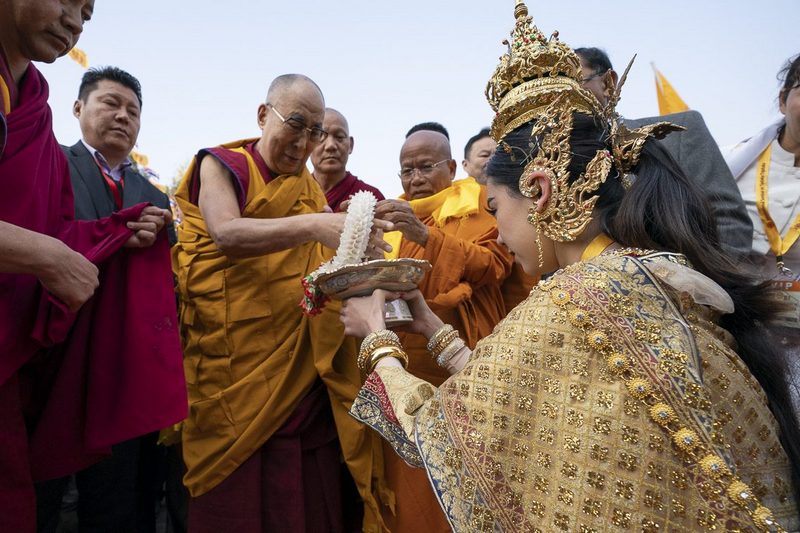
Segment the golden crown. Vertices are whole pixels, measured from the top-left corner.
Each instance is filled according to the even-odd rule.
[[[510,132],[530,121],[534,122],[531,134],[531,153],[525,153],[523,160],[526,164],[520,177],[519,189],[522,194],[536,200],[542,192],[533,177],[545,175],[550,184],[550,198],[543,212],[532,212],[528,220],[537,227],[538,232],[556,241],[565,242],[574,240],[590,223],[593,209],[598,199],[594,193],[607,178],[612,166],[610,150],[598,150],[580,177],[570,181],[569,165],[571,161],[569,141],[573,125],[573,113],[578,112],[602,118],[605,113],[594,95],[581,87],[582,75],[579,58],[570,47],[559,41],[556,32],[548,40],[533,23],[524,2],[517,0],[514,12],[516,23],[511,35],[512,42],[504,41],[509,52],[500,58],[500,62],[486,89],[487,99],[496,113],[490,134],[513,159],[517,156],[504,139]]]
[[[582,113],[600,115],[603,110],[594,95],[581,88],[582,74],[579,58],[570,47],[558,40],[558,31],[548,39],[536,26],[528,13],[527,7],[521,0],[517,0],[514,12],[516,23],[511,35],[511,41],[504,40],[503,44],[508,45],[508,52],[501,57],[499,64],[487,85],[486,96],[496,115],[492,125],[491,135],[498,142],[510,132],[540,114],[562,94],[566,99],[564,104]]]

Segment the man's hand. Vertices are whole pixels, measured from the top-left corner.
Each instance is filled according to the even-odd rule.
[[[375,218],[390,222],[394,225],[394,230],[402,232],[405,238],[420,245],[420,246],[425,247],[428,241],[429,231],[428,227],[421,221],[417,217],[410,206],[409,202],[401,200],[383,200],[377,204],[375,212]]]
[[[123,246],[131,248],[143,248],[148,247],[155,243],[158,232],[165,227],[166,224],[172,222],[172,215],[170,211],[153,206],[149,206],[144,208],[139,218],[136,222],[128,222],[127,227],[135,232]]]
[[[42,266],[37,276],[44,288],[66,304],[70,311],[75,312],[92,296],[99,284],[98,277],[99,273],[98,268],[79,253],[74,251],[60,241],[53,239],[48,241],[45,252],[48,261]]]
[[[338,248],[346,217],[346,213],[322,213],[314,216],[316,216],[314,238],[326,247],[336,250]],[[394,228],[391,223],[376,218],[373,222],[373,226],[366,252],[368,257],[383,257],[383,251],[391,252],[391,246],[383,240],[382,236],[384,231],[392,231]]]

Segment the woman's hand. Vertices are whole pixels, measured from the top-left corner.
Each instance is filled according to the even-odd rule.
[[[399,298],[398,294],[378,289],[374,291],[372,295],[364,297],[353,297],[343,301],[339,319],[345,324],[345,334],[362,338],[374,331],[385,329],[385,303],[387,299],[391,300]]]
[[[411,312],[414,318],[413,322],[404,326],[403,330],[422,335],[429,339],[438,329],[444,325],[443,321],[432,312],[420,291],[417,289],[410,292],[400,294],[399,296],[408,303]]]

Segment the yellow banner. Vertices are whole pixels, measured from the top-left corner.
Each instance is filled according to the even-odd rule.
[[[130,158],[136,163],[140,166],[145,167],[149,167],[149,158],[145,155],[135,151],[130,152]]]
[[[659,70],[653,65],[655,76],[657,95],[660,115],[665,115],[689,110],[689,106],[685,103],[672,86]]]
[[[89,64],[87,54],[83,51],[76,47],[74,47],[68,52],[69,57],[75,61],[79,64],[84,68],[88,68]]]

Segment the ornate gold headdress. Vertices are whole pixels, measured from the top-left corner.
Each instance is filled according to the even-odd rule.
[[[646,137],[670,130],[664,123],[641,130],[628,130],[619,122],[614,107],[619,98],[619,87],[604,109],[593,94],[581,87],[582,73],[579,58],[569,46],[559,41],[557,31],[548,40],[533,22],[523,1],[517,0],[514,12],[516,23],[511,33],[511,41],[503,41],[508,47],[486,88],[486,97],[496,114],[491,127],[491,137],[508,152],[512,149],[503,139],[513,130],[530,121],[534,121],[531,137],[531,152],[525,154],[524,159],[527,163],[520,178],[519,188],[523,195],[534,198],[540,194],[538,186],[531,184],[530,175],[535,172],[543,172],[551,182],[551,197],[544,212],[531,214],[529,221],[537,226],[540,232],[554,240],[562,242],[574,240],[588,225],[598,197],[592,195],[608,177],[613,161],[617,162],[618,170],[625,173],[635,166]],[[609,125],[613,150],[598,150],[582,175],[570,184],[568,168],[571,160],[569,141],[575,112],[591,115]]]

